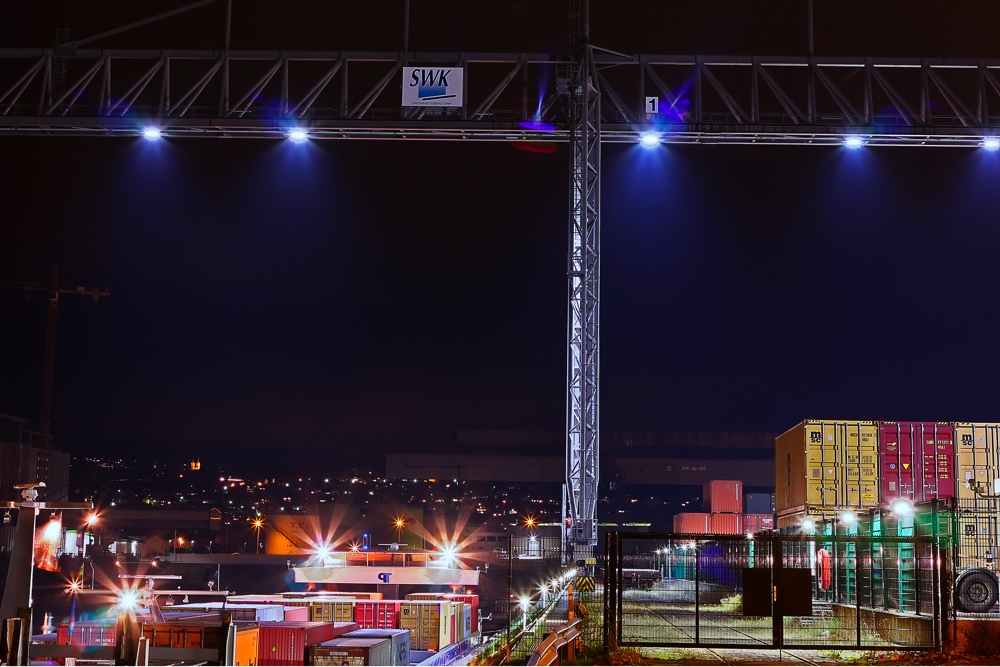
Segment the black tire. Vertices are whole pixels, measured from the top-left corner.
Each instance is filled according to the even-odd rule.
[[[961,611],[972,613],[983,613],[991,611],[1000,597],[1000,586],[996,576],[991,573],[982,571],[973,571],[961,578],[958,583],[956,593],[956,606]]]

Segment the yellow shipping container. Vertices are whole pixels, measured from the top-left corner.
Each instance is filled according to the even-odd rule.
[[[875,421],[835,421],[805,420],[778,437],[775,444],[776,468],[776,511],[778,515],[843,510],[861,510],[879,507],[878,450],[878,427]]]
[[[311,621],[336,622],[354,622],[354,601],[311,600],[309,605]]]
[[[993,480],[1000,477],[1000,424],[956,422],[954,428],[958,460],[958,495],[961,500],[971,500],[977,498],[976,494],[966,487],[966,482],[973,480],[981,485],[986,493],[993,494]]]
[[[454,625],[454,615],[451,603],[433,600],[409,600],[400,603],[399,628],[411,631],[411,650],[437,651],[453,643],[452,629]]]

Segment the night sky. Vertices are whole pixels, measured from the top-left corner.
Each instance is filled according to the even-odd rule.
[[[53,425],[58,444],[81,455],[129,442],[184,446],[271,447],[350,454],[447,448],[457,428],[563,428],[565,417],[566,262],[568,213],[568,150],[534,154],[508,145],[313,141],[301,146],[272,141],[0,138],[5,177],[0,182],[0,279],[46,281],[57,264],[64,284],[111,288],[109,299],[64,296],[60,305]],[[615,429],[781,431],[803,418],[1000,421],[997,290],[1000,280],[999,154],[967,149],[667,146],[650,153],[636,146],[604,145],[600,424]],[[804,1],[746,7],[734,2],[699,10],[672,2],[650,14],[643,3],[594,1],[593,38],[599,44],[630,53],[804,54]],[[1000,57],[993,31],[1000,17],[996,2],[816,2],[816,46],[819,55]],[[411,48],[431,50],[562,51],[566,2],[497,2],[470,14],[466,3],[413,2]],[[346,13],[286,2],[296,26],[275,25],[273,2],[234,2],[233,48],[400,49],[401,2],[346,3]],[[45,297],[0,289],[0,412],[38,420],[44,356]],[[76,3],[28,3],[0,31],[3,46],[51,46],[58,26],[81,38],[184,3],[133,3],[100,17]],[[220,35],[221,5],[110,40],[102,46],[203,46]]]

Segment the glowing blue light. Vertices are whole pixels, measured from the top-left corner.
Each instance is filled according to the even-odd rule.
[[[654,132],[646,132],[641,135],[640,142],[644,148],[653,148],[659,145],[660,141],[660,137],[658,133]]]
[[[149,140],[157,140],[161,138],[161,132],[158,128],[152,127],[143,129],[143,137]]]
[[[299,128],[295,128],[290,131],[288,136],[293,142],[300,143],[306,140],[308,137],[306,130]]]
[[[983,148],[987,149],[992,151],[1000,149],[1000,138],[994,137],[986,137],[983,142]]]
[[[855,136],[850,136],[845,140],[845,144],[848,148],[852,148],[852,149],[861,147],[863,145],[863,141],[861,137]]]

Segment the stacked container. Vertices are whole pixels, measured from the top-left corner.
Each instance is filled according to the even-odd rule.
[[[70,634],[70,623],[60,623],[57,629],[57,637],[56,644],[61,645],[88,646],[115,646],[115,631],[116,625],[115,621],[107,622],[91,622],[78,622],[74,624]]]
[[[713,513],[709,515],[709,533],[719,535],[739,535],[743,533],[742,514],[734,513]]]
[[[355,601],[332,598],[309,598],[310,621],[336,622],[353,622]]]
[[[775,510],[774,505],[775,497],[773,493],[746,493],[746,501],[744,509],[746,514],[773,515]]]
[[[881,461],[881,483],[880,488],[883,506],[889,510],[896,499],[904,499],[914,504],[940,498],[954,497],[956,489],[955,439],[953,426],[949,423],[921,422],[879,422],[879,438]]]
[[[978,497],[972,489],[968,488],[969,483],[977,483],[988,493],[995,493],[992,480],[1000,478],[1000,424],[957,422],[954,425],[954,440],[956,444],[958,464],[957,495],[963,501],[976,503]]]
[[[471,606],[466,615],[467,637],[474,633],[479,631],[479,596],[476,594],[449,594],[444,595],[444,599],[454,602],[462,602]]]
[[[737,480],[711,480],[703,485],[703,500],[705,510],[710,513],[742,513],[742,482]]]
[[[674,516],[673,529],[675,533],[698,534],[709,534],[711,531],[710,518],[711,515],[707,513],[681,513]]]
[[[379,666],[392,665],[392,649],[391,642],[388,638],[356,637],[341,637],[309,648],[309,664],[322,666],[333,665],[374,665]]]
[[[360,629],[342,636],[346,638],[380,638],[389,639],[391,646],[390,662],[384,663],[393,667],[400,666],[408,666],[410,662],[410,630],[398,629]]]
[[[743,514],[743,532],[755,534],[762,532],[773,530],[775,527],[775,518],[773,514]]]
[[[438,651],[455,642],[455,618],[451,603],[442,601],[408,600],[400,603],[400,628],[409,630],[411,634],[411,649],[419,650]]]
[[[360,600],[354,603],[354,620],[361,629],[387,629],[398,628],[399,618],[400,600],[388,600],[366,601]]]
[[[258,665],[305,665],[307,648],[333,639],[338,636],[357,629],[357,625],[352,623],[300,622],[263,623],[259,627],[258,654]]]
[[[776,466],[776,506],[779,529],[783,521],[797,521],[805,516],[845,510],[866,510],[879,507],[878,444],[878,424],[873,421],[831,421],[805,420],[778,437],[775,444]]]

